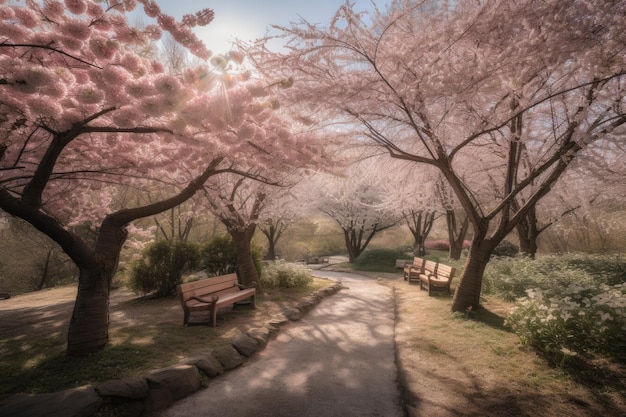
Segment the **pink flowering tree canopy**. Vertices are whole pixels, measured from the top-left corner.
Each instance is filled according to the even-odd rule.
[[[82,354],[102,348],[108,342],[108,293],[130,222],[165,211],[191,198],[208,179],[225,172],[260,173],[295,165],[310,166],[322,157],[307,131],[291,132],[272,89],[235,68],[243,56],[234,52],[228,57],[214,57],[192,32],[193,26],[209,24],[214,14],[209,8],[177,20],[162,13],[153,0],[64,0],[26,1],[24,6],[0,0],[0,191],[0,209],[21,218],[57,242],[79,268],[79,290],[68,333],[68,354]],[[144,44],[159,39],[163,31],[199,58],[210,61],[207,65],[185,69],[181,75],[166,74],[162,65],[139,54]],[[149,190],[164,184],[175,191],[170,195],[144,205],[118,206],[114,197],[119,189]],[[126,14],[138,7],[153,23],[140,30],[129,25]],[[98,235],[93,245],[72,231],[73,224],[89,223]]]
[[[506,0],[466,2],[395,0],[384,13],[377,11],[370,16],[358,12],[346,1],[328,27],[303,23],[281,28],[288,42],[285,52],[272,53],[260,45],[254,60],[265,73],[292,77],[294,88],[284,91],[294,103],[307,103],[318,113],[317,120],[353,126],[357,145],[375,146],[397,160],[431,165],[441,172],[468,216],[473,232],[473,244],[451,308],[457,312],[479,305],[483,271],[493,250],[540,201],[578,155],[589,153],[598,144],[623,140],[626,123],[626,35],[623,29],[626,4],[618,0],[582,0],[574,2],[527,0],[513,2]],[[492,179],[496,179],[497,192],[484,190],[493,186]]]

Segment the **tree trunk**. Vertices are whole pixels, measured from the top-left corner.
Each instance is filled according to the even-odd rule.
[[[436,211],[420,210],[411,210],[402,214],[414,238],[414,256],[423,257],[425,254],[425,242],[433,226],[436,214]]]
[[[540,232],[537,226],[536,207],[532,207],[526,216],[524,216],[516,226],[517,233],[518,233],[520,252],[528,256],[532,259],[535,259],[538,248],[537,243],[537,239]]]
[[[482,240],[480,241],[474,240],[470,249],[468,257],[453,298],[452,311],[465,311],[469,308],[476,310],[480,304],[480,298],[483,274],[495,245],[492,240]]]
[[[95,265],[80,268],[78,291],[68,331],[67,354],[71,356],[82,356],[102,349],[108,342],[109,308],[109,295],[112,276],[103,272],[104,268]]]
[[[469,218],[466,214],[460,228],[457,228],[456,215],[455,210],[446,210],[446,219],[448,231],[450,249],[449,252],[450,259],[457,260],[461,257],[463,246],[469,225]]]
[[[256,224],[251,224],[243,230],[239,230],[233,229],[229,230],[233,240],[237,262],[237,267],[238,275],[242,285],[254,285],[251,283],[256,283],[257,289],[261,289],[261,285],[258,272],[255,266],[251,248],[251,242],[256,228]]]
[[[259,227],[262,233],[266,236],[268,243],[268,252],[264,258],[265,260],[274,261],[276,260],[276,244],[281,234],[282,229],[280,220],[275,223],[270,220],[265,224]]]
[[[37,290],[41,290],[45,287],[48,280],[50,274],[50,270],[51,258],[54,250],[49,248],[47,251],[42,273],[41,278],[37,286]]]
[[[345,241],[349,259],[349,263],[353,263],[355,259],[363,253],[375,235],[379,232],[389,227],[385,227],[379,228],[379,224],[374,224],[371,229],[367,229],[362,225],[356,227],[353,225],[349,227],[343,227]]]
[[[275,261],[276,259],[276,255],[275,242],[273,239],[269,239],[268,242],[268,253],[267,253],[265,258],[266,260]]]

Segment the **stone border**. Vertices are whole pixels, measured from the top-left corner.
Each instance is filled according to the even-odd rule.
[[[250,329],[233,337],[230,343],[219,347],[199,357],[189,358],[174,366],[153,371],[143,378],[132,380],[109,380],[93,386],[89,385],[52,393],[31,395],[22,393],[11,396],[0,402],[0,417],[90,417],[102,410],[109,415],[128,417],[138,417],[144,414],[169,407],[172,403],[185,397],[200,389],[202,385],[202,374],[209,378],[214,378],[241,365],[254,353],[266,347],[269,340],[277,335],[281,326],[291,321],[297,321],[314,308],[324,298],[335,294],[344,287],[340,282],[329,287],[319,290],[308,296],[291,308],[267,321],[262,327]]]

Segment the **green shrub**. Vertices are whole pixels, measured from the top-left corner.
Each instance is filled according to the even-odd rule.
[[[273,261],[271,262],[266,262],[261,275],[261,285],[265,288],[303,288],[308,286],[313,280],[309,269],[302,265],[293,263],[288,263],[284,261]]]
[[[367,270],[374,269],[391,269],[395,270],[395,263],[396,259],[404,259],[410,257],[406,254],[405,250],[401,248],[393,249],[383,249],[373,249],[365,251],[358,257],[353,262],[355,269]]]
[[[175,293],[177,284],[181,283],[183,274],[193,271],[196,267],[199,259],[199,248],[197,244],[178,240],[171,241],[161,240],[150,245],[144,250],[142,258],[135,262],[132,268],[130,276],[130,285],[132,289],[145,295],[152,293],[157,297],[165,297]]]
[[[237,263],[233,240],[229,235],[225,235],[221,236],[216,236],[209,242],[201,247],[201,264],[209,276],[215,276],[224,275],[235,272]]]
[[[512,301],[526,295],[526,290],[533,288],[548,290],[552,288],[565,287],[574,283],[582,285],[601,284],[614,285],[626,282],[626,259],[613,255],[583,255],[551,256],[543,256],[533,260],[526,258],[508,258],[492,259],[487,266],[483,279],[483,292],[487,294],[494,294],[508,301]]]
[[[513,243],[507,240],[503,240],[493,251],[492,255],[498,257],[514,257],[519,254],[519,247]]]

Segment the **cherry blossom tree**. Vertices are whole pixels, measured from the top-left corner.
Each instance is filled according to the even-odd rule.
[[[374,144],[396,159],[434,166],[442,173],[468,217],[473,230],[472,246],[451,307],[456,312],[479,306],[483,272],[493,250],[543,198],[577,156],[588,151],[590,144],[622,140],[626,121],[624,95],[626,75],[623,21],[626,5],[623,1],[599,0],[578,0],[574,2],[527,0],[489,0],[477,2],[457,2],[394,0],[386,13],[376,11],[371,19],[355,11],[348,1],[338,12],[328,28],[304,23],[281,28],[288,39],[287,51],[273,54],[261,46],[255,60],[261,70],[292,77],[294,88],[287,92],[294,101],[311,103],[316,119],[361,126],[361,135],[353,135],[362,144]],[[503,197],[494,202],[491,194],[485,201],[481,189],[487,172],[497,180]],[[530,170],[519,169],[523,152]],[[460,163],[475,159],[475,164]]]
[[[68,355],[80,355],[101,349],[108,341],[108,302],[110,287],[131,222],[171,209],[192,197],[208,179],[224,173],[238,172],[233,161],[250,160],[261,170],[308,163],[314,145],[310,138],[289,134],[282,124],[280,132],[270,123],[278,103],[247,74],[229,74],[228,68],[240,55],[232,54],[230,62],[222,57],[214,57],[192,32],[193,26],[209,24],[214,14],[209,8],[183,17],[181,23],[164,14],[153,0],[64,1],[47,0],[43,2],[28,1],[22,6],[0,0],[0,208],[11,215],[21,218],[55,241],[79,268],[78,293],[68,332]],[[200,59],[211,59],[211,64],[184,70],[180,76],[165,73],[162,65],[139,55],[136,50],[152,39],[159,39],[164,30]],[[135,190],[152,189],[160,183],[177,189],[173,194],[148,204],[114,207],[111,189],[132,186]],[[155,23],[141,30],[129,26],[127,16],[138,4]],[[93,245],[71,230],[73,224],[92,224],[96,237]]]
[[[380,179],[376,174],[376,170],[367,170],[365,163],[346,168],[345,176],[335,176],[328,174],[320,174],[315,178],[317,192],[312,193],[311,199],[316,201],[316,206],[319,210],[337,223],[342,230],[350,264],[367,248],[367,247],[375,235],[396,225],[399,220],[396,210],[390,210],[384,202],[382,197],[384,189]]]
[[[396,216],[404,220],[413,238],[413,255],[423,257],[425,253],[425,243],[437,217],[437,212],[442,210],[440,201],[434,197],[435,180],[436,176],[424,169],[411,169],[415,166],[408,166],[390,171],[385,165],[384,160],[375,164],[368,164],[368,168],[386,174],[387,181],[382,184],[384,188],[381,197],[386,208],[396,213]]]
[[[229,179],[206,185],[207,201],[212,211],[226,228],[233,240],[237,262],[237,270],[239,279],[244,286],[256,285],[260,290],[259,272],[254,263],[251,244],[256,230],[260,215],[264,208],[267,195],[261,183],[242,177],[231,177]]]
[[[266,238],[268,243],[267,253],[264,259],[273,261],[277,259],[276,246],[283,234],[300,216],[302,207],[299,203],[298,197],[292,193],[293,187],[275,187],[269,192],[272,193],[268,196],[266,208],[259,219],[258,228]]]

